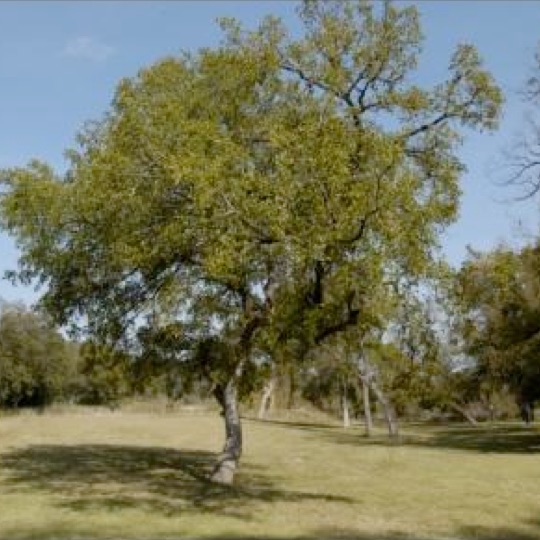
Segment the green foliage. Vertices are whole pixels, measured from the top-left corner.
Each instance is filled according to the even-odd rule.
[[[486,383],[498,387],[509,385],[520,399],[533,400],[540,398],[540,364],[539,360],[540,342],[540,282],[537,269],[540,262],[540,247],[528,246],[517,252],[501,248],[485,254],[473,253],[461,270],[458,285],[458,295],[462,303],[461,329],[466,352],[476,359],[479,377]]]
[[[76,394],[77,401],[84,404],[116,406],[122,398],[132,394],[132,373],[130,357],[126,353],[89,341],[82,344],[80,348],[80,367],[81,383]]]
[[[47,318],[19,306],[4,305],[0,312],[0,406],[8,407],[31,406],[43,407],[55,399],[63,397],[66,393],[75,371],[70,354],[62,337],[50,324]]]

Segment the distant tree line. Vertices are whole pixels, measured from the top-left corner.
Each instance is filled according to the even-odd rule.
[[[510,417],[518,413],[515,404],[533,403],[538,397],[540,369],[535,353],[535,339],[528,334],[523,338],[523,325],[528,324],[528,333],[535,323],[534,300],[530,274],[517,273],[516,265],[526,259],[528,265],[539,250],[528,249],[519,254],[502,250],[488,256],[475,255],[455,278],[462,300],[460,318],[455,320],[453,332],[462,338],[450,355],[447,345],[433,330],[433,322],[417,303],[414,324],[409,314],[406,339],[398,329],[384,340],[367,342],[360,349],[342,341],[311,353],[299,364],[293,357],[279,362],[264,356],[251,364],[250,384],[241,388],[240,400],[258,411],[260,419],[266,417],[270,408],[290,409],[309,404],[322,412],[342,418],[346,427],[355,419],[368,419],[366,430],[370,433],[373,414],[379,409],[384,416],[384,404],[390,404],[395,418],[466,419],[472,423],[482,419]],[[162,397],[172,402],[187,398],[191,401],[203,401],[211,397],[215,387],[210,370],[205,375],[193,369],[192,358],[179,359],[171,355],[171,345],[163,335],[142,332],[140,350],[124,350],[90,340],[76,342],[59,333],[45,314],[14,304],[4,304],[0,311],[0,408],[13,409],[26,407],[43,408],[54,403],[64,403],[118,407],[124,399],[132,397]],[[523,291],[519,311],[515,297],[497,306],[492,294],[506,295],[500,283],[495,286],[492,280],[501,278],[503,270],[520,279],[529,279],[527,288],[514,287],[513,291]],[[516,329],[516,313],[531,320]],[[459,367],[455,357],[466,353],[473,355]],[[362,369],[358,367],[358,354],[364,355]],[[207,358],[211,351],[198,351]],[[481,331],[476,325],[482,320]],[[514,317],[510,322],[510,308]]]
[[[79,404],[116,406],[123,398],[143,390],[140,382],[141,374],[129,354],[92,341],[76,342],[68,339],[57,330],[46,315],[15,304],[3,304],[0,310],[0,407],[11,409],[30,407],[42,408],[58,402]],[[150,377],[147,373],[145,388],[158,393],[167,391],[167,383],[154,371]]]

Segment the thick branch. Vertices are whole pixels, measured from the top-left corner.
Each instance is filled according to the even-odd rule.
[[[359,319],[360,311],[359,309],[353,309],[352,306],[353,295],[352,292],[347,301],[347,314],[345,318],[334,324],[326,326],[319,331],[315,337],[315,342],[318,346],[327,338],[345,330],[349,327],[357,324]]]

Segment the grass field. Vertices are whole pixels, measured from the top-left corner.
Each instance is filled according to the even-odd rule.
[[[324,538],[348,540],[448,539],[515,540],[540,539],[540,431],[515,424],[481,428],[405,426],[403,445],[389,445],[382,433],[370,441],[363,437],[361,428],[343,429],[337,425],[325,424],[245,420],[245,453],[234,489],[207,484],[205,477],[221,444],[222,420],[214,414],[72,413],[0,417],[0,540],[88,538],[97,539],[240,538],[267,539],[290,538],[309,540]]]

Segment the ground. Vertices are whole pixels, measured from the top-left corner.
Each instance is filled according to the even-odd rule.
[[[232,489],[207,483],[206,478],[222,439],[221,418],[212,412],[147,413],[70,411],[66,413],[25,414],[0,417],[0,540],[209,538],[214,539],[314,539],[369,540],[434,539],[527,540],[540,539],[540,429],[511,424],[471,428],[464,426],[404,426],[402,445],[390,445],[381,430],[374,439],[365,439],[360,426],[346,430],[333,423],[245,420],[245,451],[236,485]]]

